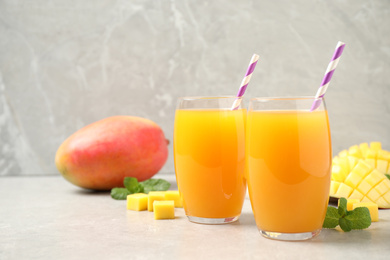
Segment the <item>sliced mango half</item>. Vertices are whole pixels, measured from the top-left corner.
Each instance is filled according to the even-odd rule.
[[[341,151],[333,160],[330,193],[331,197],[339,198],[344,197],[348,199],[357,199],[361,202],[372,202],[378,205],[379,208],[390,208],[390,179],[385,175],[390,173],[390,152],[382,149],[380,142],[373,142],[369,144],[365,143],[353,146],[346,150]]]

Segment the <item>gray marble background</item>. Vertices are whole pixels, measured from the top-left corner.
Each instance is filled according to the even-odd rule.
[[[64,139],[83,126],[109,116],[123,114],[149,118],[161,126],[168,139],[172,140],[175,105],[177,97],[189,95],[235,95],[253,53],[260,54],[260,59],[245,96],[247,101],[250,97],[262,96],[315,95],[338,40],[346,43],[345,50],[326,95],[331,127],[334,153],[353,144],[375,140],[382,142],[384,148],[390,149],[390,0],[317,0],[229,1],[151,0],[144,1],[40,0],[30,1],[0,0],[0,175],[33,175],[58,174],[54,164],[55,152]],[[172,142],[168,161],[161,172],[174,172]]]

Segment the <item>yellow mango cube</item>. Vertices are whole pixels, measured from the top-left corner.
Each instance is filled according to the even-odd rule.
[[[378,209],[378,205],[374,203],[370,202],[360,202],[353,204],[353,209],[360,207],[367,207],[370,213],[372,223],[373,222],[377,222],[379,219]]]
[[[376,151],[372,149],[368,149],[366,153],[366,156],[365,161],[369,164],[374,168],[376,168],[376,163],[377,151]]]
[[[148,206],[148,195],[143,193],[135,193],[137,194],[132,194],[127,196],[127,209],[129,210],[140,211],[147,210]]]
[[[339,182],[343,182],[348,173],[344,171],[344,169],[338,165],[333,165],[332,168],[332,180],[339,181]]]
[[[384,200],[388,202],[390,205],[390,192],[386,192],[388,193],[383,194],[383,196],[382,196]]]
[[[359,158],[363,158],[362,153],[361,155],[361,151],[358,145],[353,145],[355,146],[351,146],[348,151],[348,154],[355,157]]]
[[[370,185],[365,179],[358,185],[357,190],[358,190],[362,193],[365,194],[367,194],[372,187],[371,183]]]
[[[331,180],[330,190],[330,194],[336,194],[337,190],[338,190],[340,183],[341,182]]]
[[[363,160],[359,160],[357,164],[352,170],[352,172],[354,172],[360,176],[364,177],[370,173],[373,169],[372,167]]]
[[[336,157],[333,157],[332,162],[334,164],[339,164],[339,160],[338,156],[334,156]]]
[[[388,208],[388,206],[389,202],[388,202],[382,197],[380,197],[380,198],[375,201],[375,202],[378,206],[378,208]]]
[[[361,201],[357,199],[347,199],[347,210],[350,211],[353,209],[353,205],[356,203],[358,203]],[[338,201],[338,205],[339,207],[340,200]]]
[[[365,157],[366,153],[369,148],[369,147],[368,143],[362,143],[358,145],[360,146],[359,147],[361,151],[363,157]]]
[[[175,202],[172,200],[167,200],[161,201],[155,200],[153,203],[154,218],[157,220],[162,219],[174,219],[175,217],[174,209],[175,207]]]
[[[386,176],[377,170],[375,169],[364,179],[373,187],[386,178]]]
[[[370,148],[373,150],[377,151],[382,149],[381,144],[381,142],[370,142]]]
[[[376,162],[376,169],[381,172],[384,173],[386,173],[388,166],[388,162],[387,160],[377,159]]]
[[[351,156],[346,157],[348,158],[349,165],[350,169],[353,169],[357,164],[359,160],[358,158]]]
[[[380,150],[378,151],[377,152],[377,159],[380,159],[388,161],[390,160],[390,155],[389,151],[384,150]]]
[[[363,177],[356,173],[357,172],[351,171],[350,173],[345,180],[344,183],[350,187],[355,188],[358,186],[361,181],[362,181]]]
[[[362,202],[370,202],[375,203],[373,201],[366,196],[365,195],[361,201]]]
[[[339,187],[336,194],[338,198],[339,197],[343,197],[348,198],[351,193],[352,193],[353,190],[354,189],[343,183],[340,183]]]
[[[348,151],[347,150],[343,150],[339,152],[339,156],[341,157],[345,157],[348,156]]]
[[[360,201],[363,199],[364,195],[356,189],[354,190],[352,190],[354,191],[350,194],[349,199],[358,199]]]
[[[349,173],[350,171],[350,169],[348,157],[340,157],[338,161],[338,163],[345,172]]]
[[[148,195],[148,211],[152,212],[153,210],[153,205],[154,201],[161,201],[165,200],[165,196],[164,192],[160,191],[150,191]]]
[[[375,189],[379,192],[380,195],[386,194],[385,193],[390,191],[390,181],[389,181],[385,179],[384,179],[376,186],[375,185]]]
[[[166,191],[165,194],[165,200],[173,200],[176,208],[182,208],[183,206],[182,198],[181,197],[179,191]]]
[[[371,200],[374,202],[381,197],[381,196],[377,190],[373,189],[371,189],[366,196]]]

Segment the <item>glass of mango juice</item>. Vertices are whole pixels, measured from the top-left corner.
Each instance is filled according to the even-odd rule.
[[[314,101],[314,97],[293,97],[291,98],[255,98],[250,100],[248,111],[246,129],[246,158],[248,189],[257,227],[262,235],[268,238],[279,240],[304,240],[312,238],[320,233],[326,213],[329,197],[331,166],[332,155],[331,150],[331,140],[328,116],[324,100],[316,111],[309,111]]]
[[[231,109],[237,97],[185,97],[179,98],[175,115],[174,132],[174,156],[175,170],[178,187],[183,200],[183,205],[186,215],[191,222],[206,224],[224,224],[236,221],[240,216],[246,192],[245,167],[245,130],[246,112],[241,103],[238,109]]]

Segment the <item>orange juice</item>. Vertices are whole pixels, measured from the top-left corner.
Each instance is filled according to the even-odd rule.
[[[228,109],[178,109],[175,116],[174,137],[174,155],[176,176],[180,193],[183,199],[183,206],[187,215],[202,218],[227,218],[239,216],[241,212],[246,190],[245,171],[245,128],[246,110],[242,109],[232,111]]]
[[[248,174],[248,188],[257,225],[260,230],[284,233],[302,233],[321,229],[327,209],[330,183],[331,161],[331,143],[327,111],[289,111],[249,111],[247,122],[247,141],[246,146]]]

